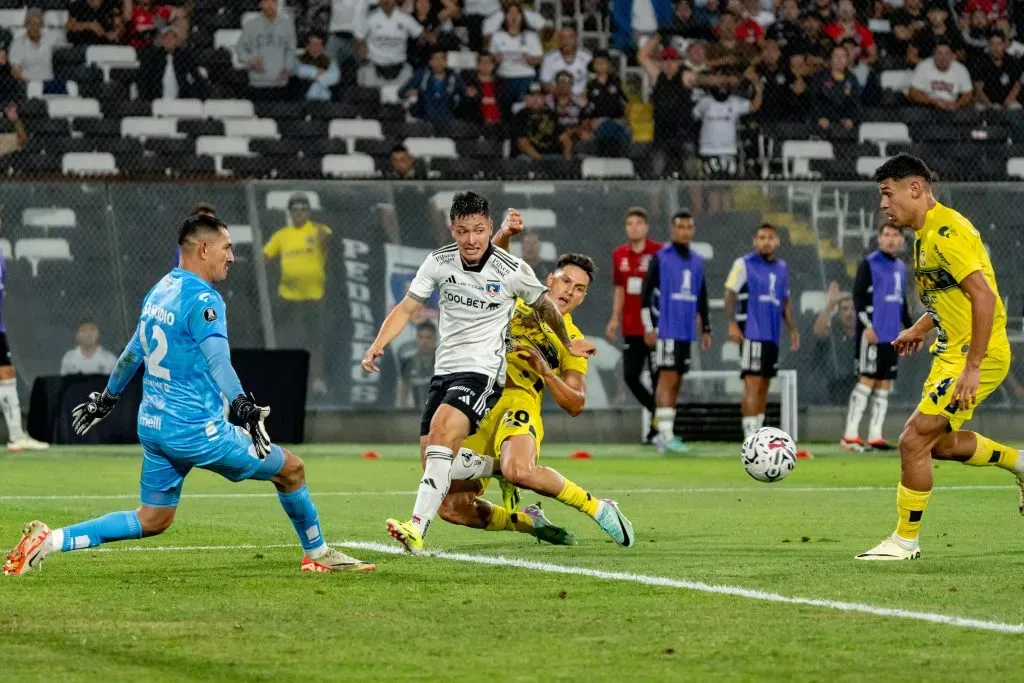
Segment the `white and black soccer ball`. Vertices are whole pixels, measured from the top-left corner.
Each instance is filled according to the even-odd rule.
[[[774,482],[782,480],[792,472],[796,463],[796,446],[789,434],[779,428],[771,427],[762,427],[746,439],[742,446],[741,459],[746,472],[754,479],[764,482]]]

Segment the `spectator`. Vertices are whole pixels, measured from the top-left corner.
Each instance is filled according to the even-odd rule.
[[[624,122],[627,102],[619,77],[612,71],[611,62],[607,51],[602,49],[595,52],[590,65],[593,73],[586,90],[587,104],[583,114],[588,128],[598,146],[598,153],[602,156],[620,156],[624,145],[628,145],[631,135]]]
[[[12,103],[6,105],[3,110],[5,116],[11,123],[14,128],[14,132],[0,134],[0,158],[22,150],[28,142],[29,137],[25,128],[19,117],[17,106]]]
[[[631,55],[650,38],[661,26],[669,26],[673,20],[673,10],[671,0],[617,0],[612,4],[611,19],[613,34],[612,39],[614,48]]]
[[[803,24],[807,37],[806,51],[804,57],[808,66],[810,74],[825,66],[826,60],[830,58],[831,51],[835,44],[823,31],[824,26],[819,15],[812,13],[806,13],[803,19]]]
[[[906,64],[913,65],[910,49],[917,39],[919,34],[927,28],[928,22],[927,14],[924,10],[922,0],[904,0],[904,6],[892,12],[890,19],[894,56]],[[897,62],[894,66],[902,66],[903,64]]]
[[[709,41],[714,40],[715,36],[710,26],[697,18],[694,13],[693,0],[679,0],[675,5],[675,13],[671,24],[666,28],[662,29],[661,34],[664,42],[680,51],[684,50],[685,44],[692,40]],[[795,3],[797,0],[788,0]]]
[[[454,31],[453,20],[458,18],[461,13],[457,0],[414,0],[412,17],[424,29],[417,40],[409,62],[416,68],[426,67],[432,54],[438,50],[448,51],[460,49],[460,42]]]
[[[999,20],[1006,17],[1007,13],[1007,4],[1006,0],[968,0],[964,9],[964,14],[970,14],[976,12],[980,12],[985,15],[987,20],[990,24],[994,24]]]
[[[465,94],[463,82],[460,75],[447,68],[447,54],[442,51],[437,51],[431,55],[428,67],[419,69],[399,91],[399,97],[406,98],[410,103],[409,112],[418,119],[435,122],[453,120],[462,105]]]
[[[469,40],[469,49],[480,52],[484,48],[485,40],[484,22],[490,17],[496,15],[501,16],[503,12],[502,0],[465,0],[462,9],[463,21],[466,26]]]
[[[763,103],[760,110],[760,120],[768,122],[791,121],[803,121],[806,117],[809,99],[808,84],[803,77],[802,71],[798,73],[791,67],[791,62],[796,61],[798,68],[804,64],[803,58],[789,60],[785,63],[779,44],[773,39],[767,39],[762,42],[762,49],[760,61],[756,68],[756,74],[760,79],[764,89]]]
[[[140,65],[137,83],[139,98],[143,100],[189,98],[197,98],[202,99],[206,97],[208,83],[195,59],[190,49],[181,46],[182,40],[177,28],[173,26],[165,26],[161,33],[159,44],[151,45],[143,49],[139,56]]]
[[[990,36],[988,54],[979,59],[973,71],[975,100],[980,104],[989,107],[1020,108],[1019,98],[1022,88],[1021,78],[1022,70],[1018,61],[1006,54],[1006,38],[1000,31],[994,30]]]
[[[57,31],[43,31],[43,11],[37,8],[29,8],[26,14],[25,33],[14,38],[9,49],[9,60],[13,77],[23,83],[34,81],[42,81],[45,94],[58,94],[66,92],[64,81],[54,81],[53,60],[53,49],[61,44],[62,38]]]
[[[764,36],[764,30],[755,18],[758,14],[758,7],[757,0],[752,0],[753,5],[752,12],[745,10],[744,4],[737,0],[730,0],[728,12],[736,18],[736,37],[741,43],[756,46]],[[752,3],[746,2],[747,7]]]
[[[969,73],[965,66],[954,59],[953,53],[948,43],[941,40],[937,43],[933,56],[921,61],[914,70],[907,98],[912,102],[944,111],[956,111],[969,106],[972,100],[973,86]]]
[[[539,234],[535,232],[527,231],[522,234],[521,245],[521,259],[531,267],[539,280],[544,282],[551,270],[552,262],[544,262],[542,254],[542,243]]]
[[[116,44],[121,41],[124,31],[124,26],[122,12],[123,6],[120,0],[76,0],[69,5],[69,17],[66,27],[66,38],[71,45],[93,45]]]
[[[301,98],[310,101],[330,101],[332,97],[332,89],[339,84],[341,75],[339,67],[336,60],[332,58],[325,48],[326,39],[323,33],[314,31],[307,34],[305,51],[300,55],[294,68],[295,78],[301,93]]]
[[[783,56],[788,60],[791,55],[803,55],[807,47],[807,35],[800,21],[800,8],[797,0],[782,0],[782,18],[770,25],[766,33],[767,38],[776,41]],[[921,0],[911,0],[919,2]]]
[[[650,96],[653,107],[653,122],[652,171],[658,176],[682,173],[688,145],[694,126],[691,114],[693,107],[693,94],[691,89],[697,82],[697,75],[681,69],[680,56],[675,48],[667,47],[660,51],[660,61],[654,61],[653,55],[660,46],[660,37],[654,36],[643,45],[637,59],[653,85]]]
[[[360,41],[359,54],[362,59],[368,59],[368,63],[359,72],[360,85],[372,87],[384,84],[403,83],[411,77],[412,69],[408,62],[408,43],[410,39],[418,39],[424,30],[410,15],[398,9],[396,0],[379,0],[378,8],[370,13],[357,34]]]
[[[175,15],[174,7],[167,5],[155,5],[153,0],[134,0],[130,16],[130,43],[138,52],[153,44],[155,37],[162,34],[162,30],[171,23]]]
[[[533,10],[524,3],[520,5],[523,15],[523,24],[526,29],[536,31],[542,43],[550,39],[552,24],[541,14]],[[505,13],[509,3],[513,0],[505,0],[500,9],[489,15],[483,25],[484,39],[489,40],[501,29],[505,19]],[[523,0],[514,0],[518,4]]]
[[[847,131],[853,130],[860,115],[859,89],[854,77],[849,73],[848,62],[849,57],[846,48],[837,45],[833,50],[829,69],[819,72],[814,78],[811,85],[813,104],[812,118],[823,131],[829,130],[838,123]]]
[[[586,136],[583,127],[583,111],[586,105],[585,99],[577,97],[574,93],[575,89],[572,75],[567,69],[556,74],[554,91],[546,97],[546,106],[555,112],[559,125],[574,141]]]
[[[113,369],[117,361],[117,356],[104,348],[99,344],[100,338],[100,330],[94,321],[87,319],[81,322],[77,329],[75,337],[76,347],[66,352],[62,358],[60,371],[60,375],[86,374],[108,375]]]
[[[590,51],[579,49],[576,29],[570,24],[566,24],[558,32],[558,49],[550,52],[544,57],[540,72],[540,80],[547,90],[551,91],[555,90],[555,79],[559,72],[568,71],[574,80],[573,94],[578,97],[583,96],[586,90],[588,72],[592,57]]]
[[[249,86],[249,99],[256,101],[283,101],[287,99],[287,86],[293,70],[297,46],[294,24],[289,16],[278,16],[277,0],[260,0],[259,5],[261,13],[245,23],[236,48],[239,59],[248,68]]]
[[[753,45],[742,42],[738,36],[739,25],[737,16],[729,12],[721,15],[718,30],[719,39],[708,48],[708,63],[711,70],[724,74],[738,75],[743,72],[752,61],[757,52]]]
[[[962,37],[967,47],[968,58],[966,63],[973,63],[984,56],[988,47],[988,42],[991,31],[987,15],[981,10],[976,10],[969,15],[968,26],[962,30]]]
[[[961,62],[965,61],[967,45],[958,29],[949,20],[949,9],[943,0],[933,0],[926,13],[929,25],[918,33],[912,44],[911,57],[911,63],[916,65],[919,61],[932,56],[938,41],[943,40],[949,45],[956,59]]]
[[[812,356],[813,360],[809,368],[813,368],[819,379],[815,384],[815,391],[828,387],[825,395],[817,397],[818,402],[835,401],[836,397],[848,396],[857,380],[857,375],[852,370],[850,359],[856,359],[856,312],[852,296],[847,292],[841,291],[838,283],[833,281],[828,288],[826,306],[815,319],[812,328],[813,337]]]
[[[390,169],[385,175],[391,179],[404,180],[416,180],[423,179],[427,176],[421,165],[416,158],[411,155],[407,148],[403,145],[396,145],[391,151],[389,160],[390,162]]]
[[[508,110],[504,82],[495,76],[496,60],[490,52],[478,52],[476,72],[465,85],[466,98],[464,102],[463,115],[467,120],[489,125],[500,125]]]
[[[543,54],[543,50],[536,32],[523,29],[523,12],[518,2],[511,2],[505,11],[505,21],[501,30],[495,33],[491,39],[490,50],[499,61],[497,73],[504,80],[510,97],[513,101],[519,101],[534,81],[536,74],[536,67],[540,64]]]
[[[694,117],[702,122],[699,138],[699,153],[703,177],[711,179],[734,179],[740,177],[737,125],[741,117],[758,111],[762,103],[764,91],[760,79],[754,79],[755,93],[752,101],[734,93],[739,80],[733,77],[710,88],[710,92],[698,100],[693,112]],[[719,206],[718,210],[729,210],[723,206]],[[713,213],[717,207],[711,207]]]
[[[361,32],[361,27],[367,16],[369,0],[332,0],[331,5],[328,42],[326,48],[333,61],[338,65],[342,81],[347,84],[354,83],[359,61],[358,36]]]
[[[275,232],[262,250],[266,260],[281,259],[276,321],[279,347],[304,349],[310,352],[310,373],[313,391],[322,394],[328,392],[324,377],[323,336],[324,298],[326,274],[327,241],[332,233],[329,227],[311,220],[311,209],[308,195],[297,191],[288,198],[288,211],[291,223]]]
[[[426,320],[416,325],[415,347],[400,356],[399,368],[398,408],[414,408],[425,404],[431,379],[434,373],[434,363],[437,344],[437,330],[434,324]]]
[[[833,0],[815,0],[811,4],[809,12],[817,16],[823,26],[827,26],[835,21],[836,15]]]
[[[515,144],[515,148],[522,157],[537,160],[557,158],[572,159],[572,142],[569,133],[562,128],[554,111],[547,107],[542,85],[537,81],[528,86],[524,108],[517,113],[511,123],[511,137]]]
[[[839,0],[837,16],[836,21],[825,26],[824,32],[836,45],[845,38],[853,38],[861,48],[861,52],[866,63],[872,64],[877,60],[878,54],[874,38],[870,30],[856,19],[855,9],[852,0]]]

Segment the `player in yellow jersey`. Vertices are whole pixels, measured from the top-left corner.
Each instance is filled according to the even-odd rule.
[[[568,532],[551,524],[537,506],[529,506],[521,512],[515,511],[515,502],[499,507],[479,497],[486,488],[491,474],[499,474],[507,485],[524,488],[555,499],[588,515],[619,544],[627,547],[636,543],[632,525],[612,500],[599,500],[552,468],[539,466],[538,461],[544,430],[541,414],[542,397],[545,387],[563,410],[574,416],[582,411],[585,403],[587,360],[570,354],[546,325],[538,320],[530,307],[519,301],[510,326],[506,385],[500,400],[481,423],[478,432],[464,442],[452,470],[452,485],[438,514],[450,523],[497,531],[520,531],[551,543],[572,545],[576,542]],[[585,298],[593,277],[594,261],[581,253],[562,255],[547,280],[548,294],[562,313],[570,340],[584,337],[572,320],[571,314]],[[509,237],[517,231],[503,230],[495,236],[495,243],[507,249]]]
[[[902,474],[897,494],[898,521],[894,534],[872,549],[856,557],[862,560],[899,560],[920,558],[919,527],[932,490],[932,459],[958,461],[973,466],[996,466],[1014,473],[1021,489],[1019,508],[1024,515],[1024,459],[1018,451],[976,433],[959,430],[980,403],[998,387],[1008,373],[1011,355],[1006,329],[1006,313],[997,288],[993,267],[979,233],[966,217],[936,201],[930,188],[931,171],[922,160],[902,153],[880,165],[874,176],[881,194],[881,207],[891,224],[915,230],[914,265],[918,292],[927,312],[913,326],[901,332],[892,344],[902,357],[920,350],[928,333],[935,328],[938,334],[931,348],[933,366],[924,386],[920,403],[906,423],[899,440]]]

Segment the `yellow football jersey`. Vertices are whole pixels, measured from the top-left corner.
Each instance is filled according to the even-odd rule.
[[[516,346],[531,346],[536,347],[554,371],[562,377],[567,370],[575,370],[585,375],[587,371],[588,359],[571,355],[547,324],[541,322],[534,313],[533,309],[521,300],[517,300],[515,314],[511,322],[507,343],[508,381],[531,393],[539,402],[545,385],[544,380],[531,369],[528,362],[518,357],[514,350]],[[563,316],[570,341],[584,336],[572,321],[571,315],[567,314]]]
[[[319,239],[319,232],[322,227],[329,236],[332,231],[326,226],[309,221],[301,226],[288,226],[275,232],[263,250],[265,258],[281,257],[281,278],[278,291],[281,298],[290,301],[319,300],[323,298],[326,277],[325,268],[326,253]]]
[[[966,357],[971,337],[971,302],[958,283],[975,271],[980,271],[996,295],[996,306],[988,353],[1009,353],[1009,345],[1006,329],[1006,312],[999,293],[991,260],[978,232],[968,219],[949,207],[937,203],[928,213],[923,228],[917,232],[914,250],[916,284],[922,302],[936,324],[939,336],[931,348],[931,353],[951,362],[959,362]]]

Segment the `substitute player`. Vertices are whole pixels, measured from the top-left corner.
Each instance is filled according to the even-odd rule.
[[[972,417],[975,408],[999,386],[1009,371],[1011,355],[1006,329],[1006,313],[998,291],[992,264],[979,233],[967,218],[934,199],[929,182],[933,175],[924,161],[903,153],[883,163],[874,174],[881,196],[881,207],[891,223],[915,230],[914,259],[916,284],[927,313],[892,342],[901,356],[918,352],[930,330],[937,329],[937,338],[930,348],[933,358],[931,371],[925,382],[920,403],[906,423],[899,440],[901,480],[897,490],[898,519],[895,532],[878,545],[856,557],[862,560],[899,560],[920,558],[919,529],[933,486],[932,459],[955,460],[973,466],[996,466],[1014,473],[1020,488],[1019,509],[1024,515],[1024,459],[1018,450],[969,431],[960,431],[961,426]]]
[[[846,426],[840,445],[847,451],[859,452],[865,450],[865,444],[859,435],[859,425],[870,399],[872,409],[869,424],[867,446],[877,450],[887,451],[894,449],[881,435],[887,410],[889,393],[896,377],[898,356],[892,342],[901,330],[911,326],[906,295],[906,266],[898,256],[904,245],[903,230],[886,222],[878,230],[878,249],[870,253],[861,261],[856,274],[853,297],[856,312],[857,370],[860,378],[850,394]]]
[[[726,282],[724,304],[726,317],[729,322],[729,340],[741,345],[741,377],[744,381],[744,393],[741,405],[742,423],[744,439],[764,425],[769,384],[777,373],[782,322],[789,330],[791,351],[798,350],[800,341],[798,329],[794,323],[789,295],[787,264],[775,255],[780,242],[777,229],[771,223],[763,223],[756,230],[753,241],[755,251],[735,260]]]
[[[414,313],[429,300],[435,289],[440,290],[439,344],[436,351],[435,374],[431,381],[420,430],[420,445],[424,468],[411,518],[407,523],[392,518],[386,521],[387,532],[410,553],[419,553],[424,547],[423,539],[450,486],[453,459],[465,438],[473,433],[500,397],[506,376],[505,337],[518,298],[530,304],[538,318],[548,324],[556,338],[562,341],[573,356],[593,355],[594,346],[582,339],[570,340],[562,315],[527,263],[490,243],[493,230],[488,199],[473,192],[456,193],[450,208],[451,233],[456,242],[431,253],[419,269],[404,299],[390,312],[362,361],[364,371],[379,372],[376,360],[383,355],[385,347],[406,327]]]
[[[453,471],[453,479],[474,481],[455,481],[440,511],[442,518],[451,523],[494,531],[516,531],[529,534],[553,544],[576,545],[572,535],[547,521],[538,505],[527,506],[520,514],[507,495],[505,507],[497,506],[479,497],[486,488],[491,474],[500,474],[506,485],[524,488],[555,499],[588,515],[620,545],[628,547],[636,543],[632,526],[613,500],[598,499],[554,469],[537,465],[544,432],[541,410],[543,393],[546,388],[560,407],[572,416],[580,414],[585,407],[587,359],[572,355],[547,325],[541,322],[530,307],[520,300],[512,321],[508,354],[509,371],[502,397],[481,424],[477,433],[465,441]],[[570,315],[583,301],[591,284],[595,267],[592,258],[582,254],[563,254],[547,279],[549,295],[559,308],[571,340],[584,339]],[[503,230],[496,240],[507,244],[509,233]],[[498,472],[494,471],[494,458],[499,458]]]
[[[370,571],[375,567],[332,549],[324,541],[317,514],[305,482],[304,465],[298,457],[271,443],[263,423],[271,409],[257,405],[245,395],[230,361],[224,301],[211,284],[224,280],[234,259],[230,235],[221,220],[194,214],[181,225],[178,242],[182,249],[181,264],[162,279],[147,293],[135,334],[122,353],[103,393],[95,392],[73,411],[75,432],[82,435],[113,410],[121,392],[140,367],[144,367],[142,404],[138,416],[138,435],[144,451],[141,480],[141,507],[53,530],[39,520],[28,523],[21,541],[7,557],[2,573],[17,575],[38,567],[48,554],[94,547],[109,542],[153,536],[164,532],[174,520],[185,477],[194,466],[214,472],[232,481],[270,480],[278,490],[278,497],[299,537],[304,553],[300,567],[303,572]],[[221,395],[233,396],[232,410],[244,429],[229,424],[223,414]]]
[[[694,233],[694,217],[687,211],[680,211],[673,217],[671,231],[672,242],[658,251],[652,259],[643,287],[641,312],[647,347],[655,349],[657,378],[655,394],[658,436],[654,440],[659,452],[686,453],[690,448],[674,432],[677,400],[683,377],[689,369],[691,345],[700,329],[701,350],[708,350],[712,344],[707,290],[704,275],[704,259],[690,248]],[[659,315],[655,321],[655,309]]]

